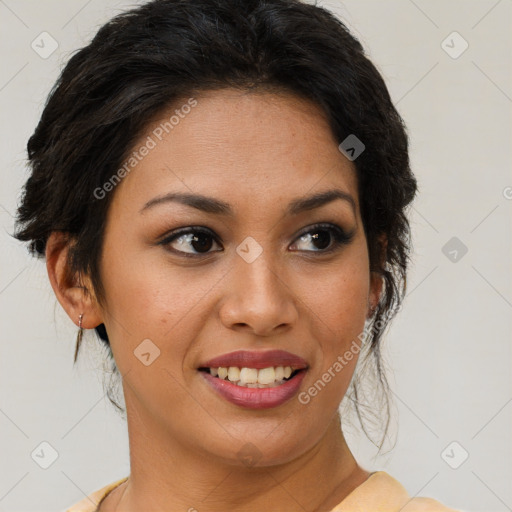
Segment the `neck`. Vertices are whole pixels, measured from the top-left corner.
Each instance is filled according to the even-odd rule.
[[[176,510],[208,512],[218,511],[259,512],[265,507],[292,512],[314,511],[328,512],[339,503],[353,490],[367,479],[370,474],[358,466],[347,445],[342,432],[339,416],[335,415],[321,440],[312,448],[295,459],[277,466],[253,467],[229,465],[177,443],[169,434],[158,429],[145,418],[128,412],[131,472],[128,481],[111,493],[101,505],[101,512],[133,512],[143,510]]]

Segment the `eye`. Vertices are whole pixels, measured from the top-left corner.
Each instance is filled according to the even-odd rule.
[[[223,249],[215,251],[211,250],[214,245],[221,246],[213,233],[209,230],[199,227],[189,227],[187,228],[179,229],[163,239],[159,244],[165,246],[171,251],[180,255],[191,258],[198,257],[215,252],[222,252]],[[308,252],[329,253],[350,242],[354,236],[355,230],[348,234],[338,226],[331,224],[317,224],[309,228],[300,235],[294,245],[300,245],[296,250]],[[300,247],[308,244],[313,244],[317,246],[316,250],[305,249]]]
[[[310,250],[298,247],[299,249],[308,252],[313,252],[328,253],[336,250],[341,246],[349,243],[355,235],[355,230],[350,233],[347,233],[338,226],[331,224],[318,224],[311,227],[299,237],[295,245],[299,244],[303,246],[309,244],[313,244],[317,246],[317,250]]]
[[[213,234],[208,230],[195,227],[178,230],[158,243],[167,247],[173,252],[179,253],[186,257],[197,257],[210,252],[221,252],[219,251],[210,251],[210,250],[214,244],[218,244]],[[192,249],[192,251],[186,250],[187,249]],[[173,243],[175,247],[171,247]]]

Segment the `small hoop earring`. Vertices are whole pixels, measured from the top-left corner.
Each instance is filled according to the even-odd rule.
[[[79,331],[77,335],[76,342],[75,352],[74,357],[74,362],[76,362],[80,346],[82,341],[83,335],[83,329],[82,324],[83,314],[82,312],[79,316],[78,325],[79,323]]]

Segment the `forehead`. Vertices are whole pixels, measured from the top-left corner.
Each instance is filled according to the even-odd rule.
[[[352,196],[358,210],[357,184],[355,166],[338,151],[338,145],[322,109],[311,102],[290,94],[262,92],[250,92],[229,89],[203,93],[193,98],[184,98],[160,113],[148,126],[128,155],[132,165],[116,191],[114,202],[126,202],[140,207],[155,196],[170,192],[186,192],[218,197],[231,204],[242,206],[248,202],[266,209],[294,198],[318,191],[333,188],[344,190]]]

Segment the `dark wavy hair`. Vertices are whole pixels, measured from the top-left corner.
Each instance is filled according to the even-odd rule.
[[[417,184],[409,166],[408,139],[403,121],[394,106],[382,77],[365,53],[361,44],[338,18],[323,8],[296,0],[154,0],[117,16],[100,28],[90,44],[79,50],[70,58],[49,96],[40,120],[27,146],[31,174],[25,185],[18,212],[15,238],[28,242],[31,254],[44,255],[48,237],[52,231],[66,232],[73,242],[69,255],[69,270],[79,276],[89,275],[100,304],[104,299],[99,263],[108,208],[114,192],[99,201],[93,195],[119,168],[137,140],[154,117],[179,99],[196,95],[203,91],[230,88],[288,92],[310,100],[322,109],[338,142],[354,133],[366,148],[355,161],[362,219],[369,253],[370,271],[378,273],[384,281],[383,295],[371,319],[371,326],[358,365],[372,365],[383,396],[387,432],[390,415],[389,389],[382,366],[380,347],[383,332],[400,305],[405,293],[410,246],[410,229],[405,210],[416,194]],[[361,415],[363,389],[357,371],[347,395],[354,403],[364,431],[371,438]],[[114,373],[118,372],[113,359],[105,326],[101,324],[95,330],[106,346]],[[388,246],[382,246],[381,234],[386,236]],[[109,392],[111,403],[122,409]]]

